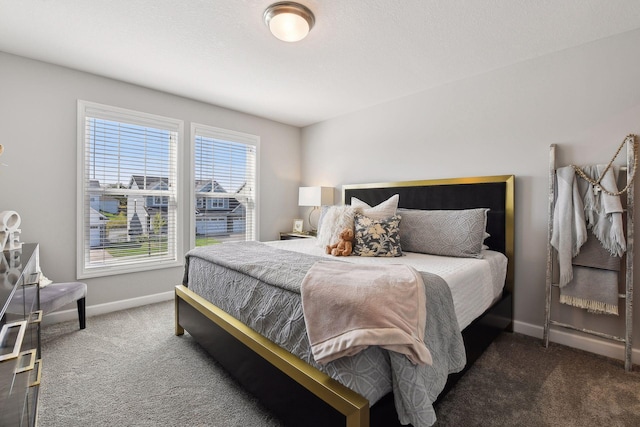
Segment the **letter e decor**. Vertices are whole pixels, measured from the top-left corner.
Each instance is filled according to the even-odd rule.
[[[0,251],[20,249],[23,244],[19,241],[21,230],[19,227],[21,223],[21,219],[18,213],[14,211],[2,211],[0,214]]]

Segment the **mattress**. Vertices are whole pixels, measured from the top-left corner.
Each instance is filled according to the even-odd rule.
[[[378,264],[407,264],[422,272],[430,272],[443,278],[449,286],[452,295],[456,317],[461,330],[465,328],[501,297],[505,281],[508,261],[505,255],[499,252],[488,250],[482,250],[482,258],[459,258],[404,252],[402,257],[378,257],[374,258],[354,256],[338,258],[343,261],[359,264],[373,263]],[[286,240],[266,242],[268,245],[282,249],[335,259],[336,258],[326,254],[323,249],[319,247],[316,238],[302,238]]]

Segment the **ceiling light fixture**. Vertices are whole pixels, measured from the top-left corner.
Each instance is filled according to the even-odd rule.
[[[265,11],[263,17],[265,23],[276,38],[288,42],[295,42],[304,39],[315,24],[315,18],[311,10],[305,6],[294,2],[285,1],[272,4]]]

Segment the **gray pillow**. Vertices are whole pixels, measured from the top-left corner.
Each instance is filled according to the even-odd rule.
[[[402,220],[400,224],[400,234],[403,251],[455,257],[461,257],[482,258],[481,251],[485,237],[486,221],[488,208],[479,208],[477,209],[455,210],[427,210],[399,209],[398,213],[402,215]]]
[[[326,214],[328,209],[332,206],[330,205],[322,205],[320,209],[321,211],[319,215],[317,226],[317,230],[315,230],[319,233],[321,229],[323,219]]]

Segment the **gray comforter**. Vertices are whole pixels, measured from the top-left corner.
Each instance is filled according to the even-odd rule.
[[[372,347],[354,356],[341,358],[320,367],[313,359],[304,323],[300,298],[300,285],[308,269],[317,261],[327,259],[275,248],[258,242],[243,242],[217,245],[193,249],[187,254],[183,284],[265,336],[367,398],[372,405],[392,388],[401,424],[411,423],[416,427],[430,426],[437,420],[432,404],[444,387],[448,374],[461,371],[466,362],[464,346],[454,312],[450,290],[442,278],[434,274],[422,272],[427,298],[427,315],[425,341],[433,357],[433,365],[413,365],[404,355]]]

